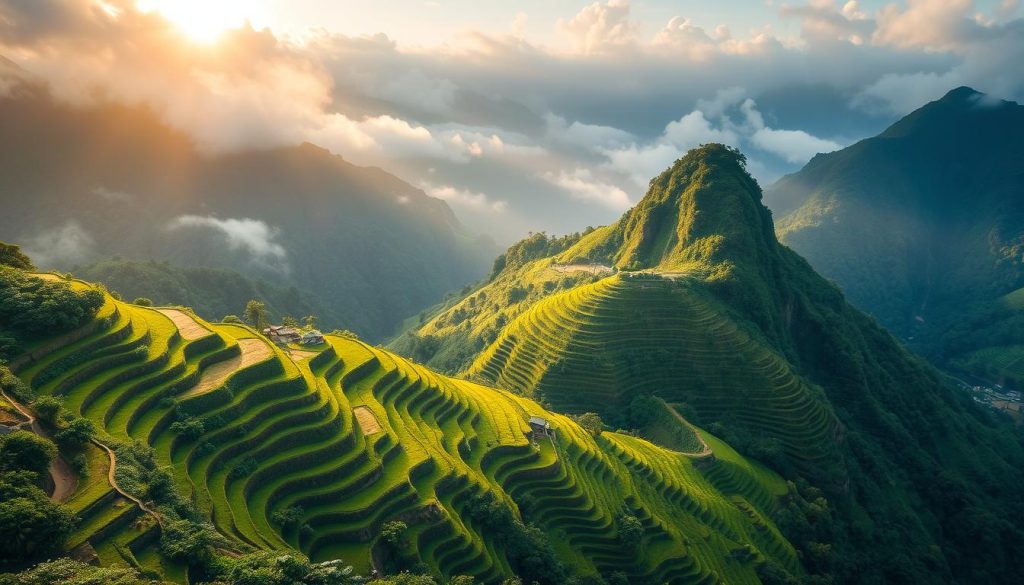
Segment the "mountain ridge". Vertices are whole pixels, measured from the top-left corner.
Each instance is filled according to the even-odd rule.
[[[761,204],[761,190],[743,167],[741,155],[719,144],[691,150],[651,184],[648,195],[616,224],[567,238],[564,250],[507,265],[482,286],[392,344],[393,348],[440,367],[467,373],[574,412],[594,410],[618,425],[633,425],[632,401],[648,395],[673,403],[699,426],[725,431],[727,440],[748,455],[768,461],[787,478],[804,478],[823,489],[835,506],[833,532],[796,537],[800,542],[827,542],[836,555],[814,562],[809,570],[833,573],[840,579],[971,581],[984,574],[984,580],[1011,582],[1005,563],[1016,555],[1011,538],[970,486],[983,467],[1002,478],[1000,498],[1011,508],[1021,508],[1021,498],[1005,489],[1021,478],[1016,466],[1024,455],[1012,429],[959,393],[923,360],[911,354],[869,317],[848,304],[839,289],[814,272],[804,259],[776,241],[769,212]],[[957,528],[959,512],[950,513],[932,486],[937,474],[947,473],[946,487],[968,499],[972,516],[987,517],[1002,544],[979,552]],[[658,223],[658,216],[670,216],[682,203],[698,215],[710,206],[703,225],[677,217],[676,231]],[[863,526],[868,510],[914,536],[896,537]],[[631,225],[657,227],[632,243],[625,237]],[[535,236],[516,247],[552,248],[552,240]],[[680,239],[663,248],[649,246],[653,233]],[[633,254],[634,249],[676,251],[667,265],[662,254]],[[812,464],[799,458],[820,446],[826,452]],[[591,294],[591,286],[618,289],[616,293]],[[686,168],[712,170],[697,174],[678,172]],[[730,246],[729,238],[739,236],[742,245]],[[822,424],[834,412],[835,426]],[[622,258],[644,260],[632,266]],[[806,559],[817,553],[802,547]],[[728,191],[714,199],[717,187]],[[735,217],[747,225],[729,225]],[[655,290],[665,300],[654,303]],[[993,555],[987,562],[975,555]]]

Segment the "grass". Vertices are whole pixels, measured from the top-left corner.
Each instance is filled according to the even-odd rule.
[[[700,470],[689,457],[633,437],[608,432],[596,440],[568,418],[514,393],[440,375],[407,359],[351,339],[329,336],[317,356],[295,362],[275,346],[269,359],[242,367],[204,394],[188,394],[204,370],[237,354],[240,340],[261,338],[248,327],[200,322],[190,330],[209,330],[209,335],[183,339],[173,321],[158,311],[109,300],[108,318],[88,336],[60,345],[18,373],[41,394],[63,394],[67,407],[95,421],[104,440],[138,440],[154,447],[159,463],[172,471],[177,487],[190,497],[222,535],[241,544],[268,550],[297,549],[317,561],[341,557],[365,573],[382,523],[395,519],[407,521],[414,554],[437,575],[474,574],[483,582],[497,582],[513,572],[502,541],[473,523],[465,508],[473,495],[491,491],[512,508],[514,514],[544,530],[562,561],[579,573],[623,571],[637,579],[676,583],[721,579],[737,583],[756,583],[756,562],[740,563],[728,555],[735,547],[752,543],[761,559],[770,557],[799,573],[791,548],[765,518],[780,492],[781,479],[707,435],[717,458],[711,471]],[[89,473],[69,502],[84,519],[69,544],[92,543],[104,564],[121,563],[182,583],[185,570],[159,556],[148,517],[109,488],[103,452],[88,450]],[[626,512],[642,521],[645,535],[639,551],[625,551],[619,541],[615,519]],[[531,444],[527,418],[536,414],[548,418],[558,430],[557,440]],[[170,428],[180,410],[203,421],[203,432],[194,438],[175,435]],[[356,404],[372,411],[381,431],[364,437],[351,411]],[[274,513],[298,506],[302,511],[298,523],[280,526]]]

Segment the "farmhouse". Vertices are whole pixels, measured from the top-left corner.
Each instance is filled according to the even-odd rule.
[[[302,339],[302,335],[299,330],[293,327],[285,326],[277,326],[271,325],[263,330],[263,334],[269,338],[273,343],[280,344],[297,343]]]
[[[554,436],[554,430],[550,423],[544,418],[537,416],[531,416],[529,419],[529,424],[535,437],[542,436]]]
[[[325,342],[323,335],[320,331],[316,330],[306,332],[302,335],[300,343],[303,345],[316,345],[321,344]]]

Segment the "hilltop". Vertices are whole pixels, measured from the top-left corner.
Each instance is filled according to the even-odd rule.
[[[1011,294],[1024,286],[1021,252],[1024,180],[1020,165],[1024,155],[1024,106],[996,99],[963,86],[903,118],[881,134],[831,154],[817,156],[800,171],[779,181],[765,194],[769,204],[779,217],[778,230],[781,241],[803,255],[817,271],[838,283],[851,302],[871,314],[910,345],[940,365],[998,380],[1024,381],[1018,370],[1004,367],[1023,358],[1024,322]]]
[[[1021,440],[1007,423],[994,419],[946,384],[940,374],[905,349],[870,318],[848,304],[838,289],[813,271],[801,257],[777,242],[771,216],[740,152],[717,144],[693,149],[653,181],[644,199],[613,225],[559,239],[537,235],[509,249],[486,284],[437,313],[391,346],[424,360],[572,412],[592,411],[664,443],[663,433],[646,431],[631,411],[636,400],[661,399],[690,423],[718,431],[743,453],[765,460],[787,478],[804,478],[828,493],[832,523],[804,526],[788,533],[812,571],[844,581],[930,582],[965,581],[1012,582],[1020,530],[996,520],[1008,509],[1022,510],[1021,495],[1010,488],[1020,480]],[[869,518],[885,518],[893,531],[880,530]],[[979,549],[974,537],[1000,535]]]
[[[378,168],[359,167],[313,144],[225,153],[206,153],[148,109],[103,103],[78,107],[66,105],[35,84],[4,79],[12,87],[0,96],[0,229],[4,240],[22,245],[41,268],[70,271],[108,260],[168,262],[184,269],[209,268],[233,270],[269,289],[291,290],[292,301],[275,303],[283,312],[306,305],[317,308],[325,329],[350,329],[376,341],[392,334],[401,320],[432,304],[437,298],[480,278],[497,251],[492,243],[462,227],[446,203]],[[144,297],[170,295],[169,289],[156,290],[143,278],[126,283]],[[182,305],[191,299],[179,296],[166,301]],[[227,313],[241,312],[244,300]],[[219,319],[224,313],[203,316]]]

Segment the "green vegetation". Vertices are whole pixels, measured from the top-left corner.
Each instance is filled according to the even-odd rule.
[[[740,153],[717,144],[693,150],[652,181],[647,196],[613,225],[594,230],[555,255],[508,265],[490,280],[391,345],[432,365],[538,400],[553,410],[571,413],[595,412],[610,425],[695,455],[705,443],[716,457],[703,471],[712,480],[742,469],[760,481],[730,484],[752,502],[772,501],[772,493],[790,493],[779,527],[799,551],[812,580],[899,582],[1014,582],[1024,528],[999,520],[1024,509],[1024,494],[1011,488],[1024,480],[1024,448],[1019,430],[976,406],[866,316],[852,308],[836,288],[812,271],[804,260],[777,242],[771,217]],[[752,462],[727,459],[729,448],[694,424],[719,436],[745,456],[762,461],[793,482],[773,492]],[[759,575],[770,582],[788,582],[770,562],[761,565]],[[750,552],[738,547],[729,553],[737,560]],[[597,264],[602,270],[584,270],[582,265]]]
[[[102,293],[94,289],[76,290],[75,286],[58,278],[41,278],[9,266],[0,266],[0,359],[11,357],[36,340],[80,327],[93,318],[103,301]]]
[[[1024,260],[1020,227],[1024,212],[1024,179],[1019,171],[1024,149],[1017,137],[1024,125],[1024,106],[993,99],[963,86],[908,115],[881,134],[834,153],[815,157],[799,172],[782,179],[765,194],[778,218],[779,239],[805,257],[823,275],[836,281],[852,303],[869,313],[918,352],[942,367],[1016,385],[1024,381],[1014,367],[1013,346],[1024,345],[1024,317],[1013,293],[1024,287]]]
[[[26,431],[19,431],[0,437],[0,533],[3,537],[0,541],[0,571],[22,568],[59,551],[75,523],[75,519],[70,510],[51,501],[40,487],[42,478],[57,454],[57,447],[51,442]]]
[[[116,448],[118,485],[156,510],[163,524],[97,479],[107,475],[105,458],[85,449],[87,476],[67,504],[83,519],[67,540],[68,549],[90,542],[102,565],[127,564],[145,574],[180,582],[187,567],[225,583],[246,582],[240,575],[279,574],[272,560],[292,551],[308,556],[313,565],[340,558],[353,565],[355,573],[369,574],[371,554],[385,559],[389,572],[427,573],[444,582],[468,574],[481,583],[497,583],[519,574],[527,582],[566,583],[575,575],[640,583],[723,579],[731,583],[757,583],[757,567],[769,561],[794,577],[804,574],[795,552],[770,521],[783,480],[766,473],[771,483],[737,465],[710,479],[688,457],[615,432],[595,433],[527,399],[468,382],[445,377],[351,337],[328,336],[328,343],[316,357],[299,359],[268,346],[270,358],[244,361],[254,345],[267,343],[246,326],[198,322],[211,334],[185,341],[171,320],[156,309],[120,302],[106,295],[97,316],[98,327],[82,337],[48,345],[48,351],[16,370],[56,421],[68,420],[68,412],[94,424],[97,439]],[[546,417],[557,431],[554,440],[531,443],[527,421],[532,414]],[[243,362],[219,384],[204,386],[202,378],[234,358]],[[352,412],[357,404],[372,412],[381,431],[366,435]],[[268,552],[252,562],[231,562],[219,550]],[[749,545],[753,553],[739,560],[730,551]],[[759,484],[769,496],[747,501]]]

